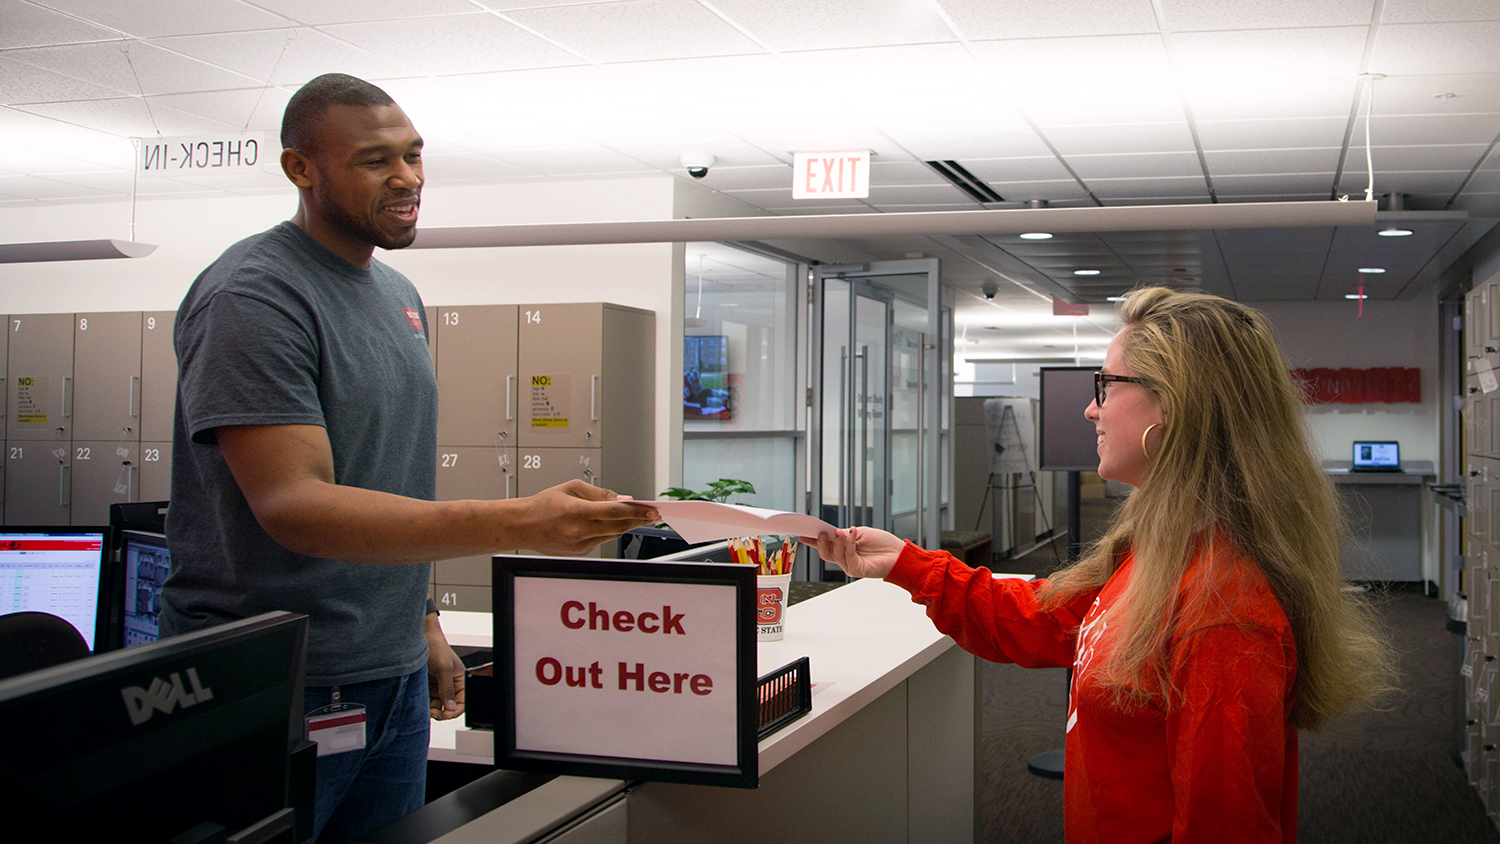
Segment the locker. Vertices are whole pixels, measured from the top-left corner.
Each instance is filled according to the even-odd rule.
[[[1465,297],[1465,321],[1464,325],[1465,355],[1471,362],[1480,356],[1485,337],[1489,334],[1487,324],[1489,315],[1488,296],[1489,285],[1482,285],[1467,293]]]
[[[605,447],[622,438],[631,447],[651,444],[654,403],[655,314],[612,304],[521,305],[519,330],[520,422],[519,444],[524,447]]]
[[[67,444],[72,434],[73,368],[73,314],[33,314],[9,316],[7,371],[7,407],[6,438],[8,442],[20,440]]]
[[[141,313],[141,403],[140,438],[142,442],[171,442],[173,435],[177,367],[173,337],[175,311],[156,311]],[[167,500],[163,498],[143,498],[142,500]]]
[[[438,308],[435,306],[425,306],[424,311],[427,325],[429,350],[429,355],[436,370],[436,324]]]
[[[71,521],[71,444],[29,440],[11,440],[6,443],[6,525],[69,525]]]
[[[509,446],[515,444],[518,412],[516,403],[517,359],[516,330],[517,306],[438,307],[435,349],[440,407],[437,442],[457,446]]]
[[[1474,564],[1466,566],[1468,606],[1468,619],[1473,626],[1470,635],[1481,636],[1490,629],[1488,622],[1491,610],[1494,587],[1493,579],[1486,565],[1487,549],[1470,558]]]
[[[118,312],[114,313],[78,313],[74,319],[74,422],[73,439],[93,442],[131,440],[138,444],[140,439],[142,335],[142,320],[140,312]]]
[[[1483,740],[1481,734],[1481,727],[1475,718],[1470,717],[1466,722],[1465,746],[1462,752],[1466,776],[1471,786],[1477,786],[1479,777],[1479,765],[1483,756],[1482,749]]]
[[[170,501],[172,442],[169,440],[164,442],[142,442],[140,448],[138,501]]]
[[[72,523],[76,525],[109,524],[109,508],[111,504],[139,501],[139,454],[140,448],[137,442],[74,440],[72,444],[73,467],[72,476]]]
[[[493,612],[492,589],[488,586],[456,585],[436,586],[434,599],[440,611]]]
[[[515,480],[515,449],[501,449],[477,447],[440,447],[438,451],[437,484],[437,500],[446,501],[476,499],[487,500],[514,498]],[[438,561],[434,564],[434,582],[440,591],[451,585],[491,586],[491,553],[448,560]]]
[[[1483,286],[1487,294],[1487,308],[1482,328],[1483,329],[1480,353],[1486,357],[1492,367],[1500,367],[1500,287],[1489,281]]]
[[[534,495],[548,488],[576,479],[598,486],[605,485],[600,469],[600,450],[579,448],[522,448],[517,450],[517,489],[520,496]]]

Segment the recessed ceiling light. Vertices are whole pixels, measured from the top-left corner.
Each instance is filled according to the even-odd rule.
[[[1358,269],[1358,272],[1364,274],[1379,274],[1387,272],[1384,268],[1374,267],[1363,267]]]
[[[1367,294],[1345,294],[1344,298],[1351,300],[1360,300],[1369,298]]]
[[[1043,240],[1052,238],[1053,234],[1045,232],[1027,232],[1019,235],[1020,239],[1033,240]]]
[[[1081,276],[1092,276],[1099,275],[1101,271],[1097,269],[1078,269],[1073,272],[1074,275]]]
[[[1398,227],[1392,225],[1376,233],[1383,237],[1401,237],[1413,235],[1413,230]]]
[[[1106,297],[1106,301],[1111,302],[1123,302],[1127,300],[1127,297],[1123,296],[1110,296]]]

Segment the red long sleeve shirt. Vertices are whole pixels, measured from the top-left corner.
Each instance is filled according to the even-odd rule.
[[[1069,844],[1149,842],[1277,842],[1292,844],[1296,841],[1297,733],[1290,721],[1297,653],[1291,628],[1265,577],[1255,565],[1235,555],[1201,556],[1190,565],[1178,593],[1181,621],[1168,646],[1169,672],[1180,696],[1170,707],[1160,690],[1149,691],[1143,703],[1121,704],[1090,670],[1115,643],[1110,615],[1131,574],[1133,559],[1129,554],[1102,589],[1046,610],[1036,598],[1044,581],[994,580],[987,569],[971,569],[945,552],[927,552],[909,543],[886,579],[910,591],[939,629],[980,658],[1030,667],[1073,667],[1065,757],[1065,830]],[[1181,597],[1212,586],[1210,601],[1184,601]]]

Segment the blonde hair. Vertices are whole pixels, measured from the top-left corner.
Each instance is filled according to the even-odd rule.
[[[1079,561],[1050,578],[1045,598],[1050,605],[1105,584],[1129,550],[1136,563],[1110,624],[1121,636],[1096,670],[1103,681],[1128,699],[1152,686],[1173,693],[1166,649],[1183,610],[1178,589],[1192,559],[1209,543],[1224,541],[1263,571],[1293,630],[1297,654],[1292,721],[1299,728],[1318,728],[1330,718],[1390,688],[1392,658],[1366,605],[1345,590],[1339,571],[1339,547],[1348,529],[1334,490],[1309,445],[1298,392],[1266,318],[1254,309],[1211,295],[1144,287],[1129,294],[1120,311],[1125,325],[1120,339],[1123,361],[1157,397],[1164,421],[1160,446],[1140,487],[1122,504],[1110,529]],[[1208,608],[1217,594],[1234,588],[1236,573],[1227,569],[1203,571],[1204,589],[1186,598]]]

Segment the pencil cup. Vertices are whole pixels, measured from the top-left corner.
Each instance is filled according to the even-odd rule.
[[[783,639],[784,617],[787,605],[787,596],[791,574],[763,575],[757,577],[757,603],[756,607],[757,641],[774,641]]]

